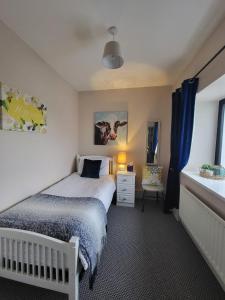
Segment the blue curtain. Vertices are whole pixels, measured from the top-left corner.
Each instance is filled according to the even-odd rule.
[[[171,150],[170,163],[167,181],[167,186],[165,199],[164,206],[164,211],[169,212],[173,208],[179,208],[180,179],[180,173],[187,163],[189,158],[192,138],[194,115],[195,103],[195,99],[198,86],[198,77],[193,79],[188,79],[183,82],[181,88],[177,89],[172,95],[172,112],[171,135]]]

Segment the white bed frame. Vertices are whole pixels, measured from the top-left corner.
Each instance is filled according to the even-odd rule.
[[[69,300],[79,300],[79,284],[80,262],[78,254],[79,250],[79,238],[75,236],[72,237],[68,243],[48,236],[28,231],[9,228],[0,228],[0,277],[2,277],[40,287],[64,293],[69,295]],[[115,166],[114,159],[112,158],[109,165],[110,174],[114,174],[115,170]]]
[[[79,261],[78,257],[79,241],[79,237],[72,237],[68,243],[40,234],[22,230],[7,228],[0,228],[0,276],[6,278],[44,288],[68,294],[69,296],[69,300],[79,300]]]

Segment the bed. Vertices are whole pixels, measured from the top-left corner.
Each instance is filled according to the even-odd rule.
[[[63,180],[43,191],[42,193],[51,195],[69,197],[80,197],[81,195],[84,197],[93,197],[99,199],[103,204],[107,213],[110,206],[112,200],[112,196],[115,191],[115,179],[113,174],[101,176],[98,180],[90,178],[84,178],[80,177],[79,173],[74,173],[69,176]]]
[[[34,285],[68,294],[70,300],[79,299],[79,275],[82,268],[86,270],[90,268],[90,286],[93,282],[106,235],[106,229],[107,221],[106,214],[110,206],[115,189],[115,181],[113,175],[102,175],[99,179],[85,178],[80,177],[80,173],[74,173],[38,194],[24,200],[5,211],[0,214],[0,276],[14,280]],[[112,166],[112,158],[108,161]],[[112,167],[110,167],[110,173],[112,173]]]

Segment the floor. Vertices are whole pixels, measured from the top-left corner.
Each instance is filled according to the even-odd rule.
[[[88,274],[85,275],[80,285],[80,300],[109,300],[113,299],[136,300],[183,299],[211,299],[219,300],[225,299],[225,294],[202,257],[180,223],[177,222],[172,215],[166,215],[161,212],[159,204],[152,200],[148,200],[146,203],[145,213],[141,213],[141,206],[137,200],[137,208],[129,208],[112,206],[109,212],[108,221],[108,241],[102,257],[101,263],[93,291],[88,290]],[[66,295],[18,283],[0,278],[0,300],[67,300]]]

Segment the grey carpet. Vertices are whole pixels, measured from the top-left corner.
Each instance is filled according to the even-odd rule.
[[[103,300],[119,299],[130,300],[189,299],[225,299],[225,294],[216,280],[209,268],[180,223],[177,223],[172,215],[164,215],[159,208],[155,201],[148,201],[146,205],[146,211],[142,213],[139,206],[135,209],[131,208],[118,207],[112,206],[109,213],[108,241],[102,257],[101,263],[93,291],[88,290],[88,274],[85,275],[80,285],[80,300],[86,300],[90,299]],[[66,300],[67,296],[62,294],[18,283],[0,278],[0,299],[3,300]]]

